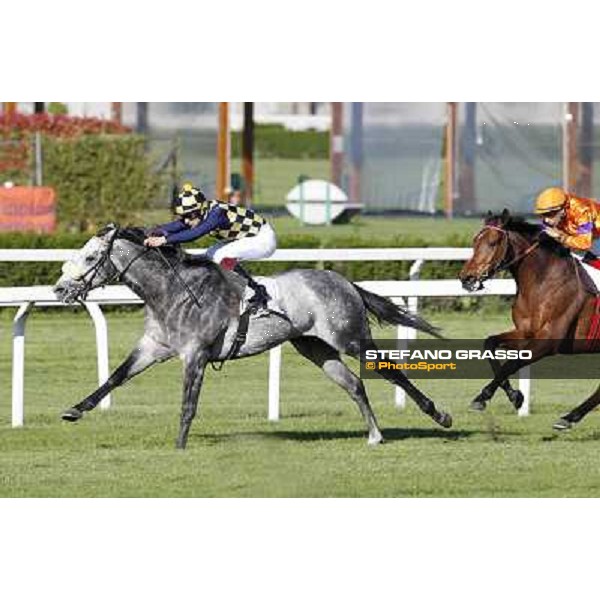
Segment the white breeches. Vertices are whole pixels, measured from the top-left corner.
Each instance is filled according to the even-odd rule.
[[[227,241],[223,240],[212,246],[207,250],[206,255],[214,262],[218,264],[225,258],[233,258],[240,261],[245,260],[253,260],[270,257],[274,252],[278,248],[275,233],[270,224],[265,224],[261,228],[258,234],[252,237],[248,237],[233,241]]]

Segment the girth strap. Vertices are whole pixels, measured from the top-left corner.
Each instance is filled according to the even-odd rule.
[[[250,311],[248,309],[240,315],[237,332],[229,351],[225,358],[217,362],[211,362],[212,369],[216,371],[221,371],[225,363],[226,362],[236,357],[247,339],[247,335],[249,327],[250,316]]]

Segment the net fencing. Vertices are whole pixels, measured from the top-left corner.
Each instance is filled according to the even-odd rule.
[[[171,169],[179,181],[189,181],[199,186],[209,196],[214,196],[216,184],[218,121],[218,103],[183,103],[152,102],[148,103],[123,103],[123,123],[146,133],[148,140],[149,150],[158,169]]]
[[[342,173],[342,185],[356,200],[360,200],[368,211],[399,210],[434,213],[438,207],[442,167],[442,155],[446,117],[446,103],[393,103],[377,102],[373,103],[344,103],[344,128],[345,160]]]
[[[507,208],[518,214],[532,214],[535,196],[546,187],[563,185],[578,195],[596,197],[600,191],[600,103],[502,103],[482,102],[478,103],[458,103],[454,153],[455,186],[453,192],[453,212],[458,215],[478,215]],[[342,174],[342,186],[354,201],[361,202],[368,212],[392,210],[429,214],[442,211],[445,189],[446,129],[449,114],[447,103],[345,103],[344,108],[344,164]]]
[[[562,185],[563,172],[562,151],[564,103],[462,103],[459,110],[458,187],[454,208],[458,214],[480,214],[490,210],[495,211],[506,208],[516,213],[526,214],[532,212],[533,202],[538,192],[546,187]]]

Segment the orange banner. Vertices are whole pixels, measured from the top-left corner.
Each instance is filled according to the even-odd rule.
[[[29,231],[41,233],[53,233],[56,229],[56,194],[52,188],[44,187],[16,187],[8,188],[0,187],[0,231]]]

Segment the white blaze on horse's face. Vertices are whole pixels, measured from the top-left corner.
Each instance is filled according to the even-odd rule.
[[[96,272],[95,267],[99,264],[108,248],[108,243],[103,239],[99,237],[93,237],[86,243],[84,247],[75,254],[72,259],[64,263],[62,267],[62,275],[55,286],[54,290],[59,299],[66,302],[75,301],[80,292],[86,287],[93,287],[94,282],[91,280],[95,278]]]
[[[80,280],[100,261],[107,245],[99,237],[94,237],[88,241],[82,249],[70,260],[65,263],[62,268],[63,276],[75,280]]]

